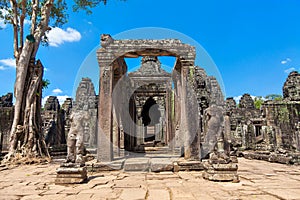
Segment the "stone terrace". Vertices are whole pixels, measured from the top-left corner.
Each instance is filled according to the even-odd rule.
[[[5,170],[3,167],[0,172],[0,199],[98,199],[158,199],[162,200],[167,199],[203,199],[207,200],[212,199],[300,199],[300,166],[292,166],[262,161],[255,161],[239,158],[239,167],[240,183],[214,182],[207,181],[202,178],[202,172],[181,172],[175,173],[171,172],[151,173],[134,172],[130,173],[118,171],[114,172],[89,173],[89,179],[88,183],[75,185],[63,186],[54,184],[56,174],[55,171],[59,164],[24,166]]]

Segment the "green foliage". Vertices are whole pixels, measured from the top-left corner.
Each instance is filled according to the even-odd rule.
[[[266,96],[265,99],[268,100],[272,100],[279,101],[283,99],[282,95],[276,94],[270,94]]]
[[[92,14],[91,8],[93,8],[97,6],[101,3],[104,3],[102,4],[106,5],[108,0],[74,0],[75,4],[74,6],[73,4],[73,10],[74,12],[78,12],[78,11],[82,10],[86,12],[86,14]],[[125,0],[119,0],[122,1],[127,1]]]
[[[47,79],[43,79],[42,82],[42,89],[47,89],[50,84],[50,81]]]
[[[260,109],[263,103],[264,103],[264,99],[260,96],[259,97],[255,97],[254,100],[254,102],[255,108]]]

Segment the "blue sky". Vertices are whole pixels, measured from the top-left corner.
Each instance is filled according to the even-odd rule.
[[[78,70],[91,51],[99,45],[100,34],[105,33],[116,35],[125,31],[137,28],[150,27],[167,28],[183,34],[191,38],[202,46],[208,53],[217,67],[222,77],[227,97],[231,96],[236,97],[245,93],[257,96],[264,96],[268,94],[282,94],[282,86],[290,70],[300,70],[300,1],[296,0],[212,0],[208,1],[196,0],[182,1],[172,0],[128,0],[124,2],[110,0],[106,6],[101,5],[93,10],[93,14],[88,16],[84,12],[76,13],[69,12],[69,22],[62,27],[52,30],[52,42],[49,47],[41,47],[38,56],[46,68],[45,78],[50,80],[51,84],[44,92],[43,96],[56,95],[61,97],[72,96]],[[13,58],[12,41],[12,31],[10,26],[5,27],[0,23],[1,28],[0,33],[0,95],[13,91],[13,87],[15,76],[15,70],[11,64],[11,58]],[[92,70],[98,66],[90,66],[88,70]],[[201,60],[203,55],[196,55]],[[132,67],[136,67],[135,63],[131,63]]]

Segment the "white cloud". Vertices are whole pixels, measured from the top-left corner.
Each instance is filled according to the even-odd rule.
[[[240,95],[232,98],[237,102],[239,102],[242,96],[243,95]]]
[[[5,24],[3,19],[0,19],[0,29],[5,29],[7,26],[7,24]],[[4,10],[5,9],[0,9],[0,11],[2,14],[3,15],[9,14],[8,13],[8,11]]]
[[[0,66],[0,70],[5,70],[6,68],[4,66]]]
[[[54,27],[56,28],[52,28],[47,35],[47,36],[49,40],[49,45],[52,46],[57,47],[62,44],[66,42],[75,42],[80,41],[81,38],[81,34],[76,30],[72,28],[67,28],[66,30],[60,29],[62,28]]]
[[[0,29],[5,29],[7,26],[8,25],[4,23],[4,22],[5,21],[0,19]]]
[[[283,71],[286,73],[289,74],[291,72],[297,70],[293,67],[292,67],[290,68],[289,68]]]
[[[60,105],[62,105],[66,99],[67,98],[71,98],[71,97],[67,95],[63,95],[61,96],[57,96],[58,99],[60,103]]]
[[[287,59],[283,59],[281,62],[281,64],[285,65],[286,64],[292,61],[290,58],[285,58]]]
[[[60,89],[58,88],[55,89],[51,91],[56,94],[60,94],[64,92]]]
[[[9,58],[5,59],[1,59],[0,62],[2,65],[9,67],[16,68],[16,60],[12,58]]]

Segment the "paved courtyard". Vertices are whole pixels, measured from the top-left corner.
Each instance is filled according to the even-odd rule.
[[[113,172],[89,173],[89,181],[84,184],[64,186],[54,184],[56,174],[55,170],[58,166],[58,164],[24,166],[0,171],[0,199],[56,199],[123,199],[142,199],[165,200],[170,199],[183,200],[202,199],[206,200],[213,199],[300,199],[300,166],[290,166],[262,161],[252,160],[248,160],[241,158],[239,160],[239,167],[240,183],[216,182],[210,182],[203,179],[200,172],[180,172],[176,173],[166,172],[161,173]]]

